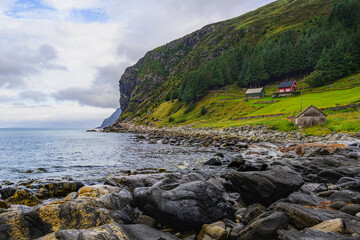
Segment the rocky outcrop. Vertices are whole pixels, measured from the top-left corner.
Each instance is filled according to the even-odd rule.
[[[204,224],[211,223],[233,215],[233,211],[231,203],[226,200],[224,196],[224,192],[211,182],[200,180],[192,181],[181,184],[170,179],[165,179],[149,188],[136,188],[134,191],[134,198],[136,206],[148,215],[153,217],[161,222],[184,229],[191,229],[200,227]]]
[[[100,127],[98,128],[104,128],[109,126],[115,122],[120,116],[122,112],[123,111],[119,108],[117,108],[113,114],[104,120]]]
[[[274,202],[281,198],[287,197],[291,193],[299,189],[304,182],[301,176],[294,172],[289,169],[271,169],[271,170],[259,172],[233,172],[226,175],[224,177],[231,182],[231,190],[239,193],[244,201],[248,204],[259,203],[265,206],[268,206]]]

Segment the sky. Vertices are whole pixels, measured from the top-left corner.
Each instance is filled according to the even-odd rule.
[[[146,52],[199,29],[208,24],[229,19],[243,14],[271,2],[273,0],[0,0],[0,128],[20,127],[37,128],[91,128],[99,126],[101,122],[119,107],[119,92],[118,81],[126,68],[136,63]]]

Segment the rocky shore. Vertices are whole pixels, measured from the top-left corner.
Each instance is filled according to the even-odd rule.
[[[181,132],[159,130],[151,133],[150,129],[144,129],[137,139],[155,144],[180,144],[196,146],[213,146],[219,148],[219,152],[199,167],[190,169],[185,166],[174,172],[169,172],[164,169],[152,169],[141,173],[134,171],[105,179],[101,183],[86,186],[82,183],[73,181],[63,182],[25,182],[13,187],[1,186],[0,191],[0,239],[37,239],[41,240],[100,239],[138,239],[142,240],[177,239],[195,240],[258,239],[304,240],[309,239],[360,239],[360,141],[352,136],[339,134],[340,141],[333,143],[330,136],[328,142],[314,143],[312,138],[291,133],[287,134],[294,136],[290,143],[280,142],[283,136],[279,136],[275,142],[263,141],[259,134],[255,133],[257,139],[240,141],[234,134],[246,129],[224,130],[212,130],[212,136],[204,133],[202,129],[190,130],[192,138]],[[254,129],[250,131],[263,131],[268,138],[277,133],[265,128]],[[139,129],[122,128],[117,131],[133,131],[139,133]]]

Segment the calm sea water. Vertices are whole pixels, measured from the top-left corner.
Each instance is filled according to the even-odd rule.
[[[86,181],[97,181],[109,176],[118,175],[125,170],[129,170],[147,168],[166,168],[169,170],[176,170],[178,165],[188,165],[194,167],[201,164],[198,162],[209,158],[214,154],[214,150],[210,149],[175,146],[159,144],[149,144],[142,142],[137,142],[134,135],[130,134],[85,132],[84,130],[75,130],[33,129],[0,129],[0,185],[5,181],[9,181],[15,183],[31,179],[38,179],[42,180],[53,179],[67,179],[71,178],[75,180]],[[41,168],[45,168],[46,172],[43,172]]]

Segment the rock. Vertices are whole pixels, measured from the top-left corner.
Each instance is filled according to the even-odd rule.
[[[132,190],[139,187],[149,187],[153,185],[157,182],[168,177],[178,179],[182,177],[175,174],[162,173],[160,174],[144,174],[125,176],[124,177],[107,179],[106,184],[119,187],[127,186],[128,188]]]
[[[335,183],[341,178],[344,177],[342,174],[334,170],[328,169],[323,169],[325,170],[321,170],[317,175],[321,178],[322,178],[324,182]]]
[[[337,210],[339,210],[343,207],[347,205],[347,204],[341,201],[336,201],[338,202],[335,202],[331,204],[328,205],[328,207],[333,208]]]
[[[222,165],[222,161],[217,158],[212,158],[210,159],[204,163],[204,165],[217,166],[218,166]]]
[[[78,191],[80,188],[84,186],[84,184],[80,182],[54,182],[52,183],[47,183],[43,184],[31,185],[31,187],[39,189],[40,190],[36,193],[36,197],[40,199],[55,198],[59,198],[67,196],[69,193]]]
[[[244,223],[246,225],[250,223],[252,221],[257,217],[263,213],[268,211],[267,208],[266,208],[260,204],[255,204],[251,205],[247,208],[245,213],[242,218],[242,223]]]
[[[213,156],[218,157],[224,158],[224,154],[222,153],[217,153]]]
[[[239,234],[238,240],[249,240],[268,239],[272,239],[277,237],[277,231],[281,229],[286,229],[288,225],[288,219],[284,213],[280,212],[266,212],[257,217],[257,218],[243,229]]]
[[[3,188],[0,188],[0,193],[1,199],[6,199],[14,195],[17,190],[19,190],[19,189],[12,187],[7,187]]]
[[[154,227],[156,223],[155,219],[151,218],[150,216],[144,215],[140,215],[138,218],[137,222],[135,223],[140,224],[144,224],[149,226]]]
[[[348,214],[355,216],[359,211],[360,213],[360,205],[358,204],[353,204],[349,205],[346,205],[339,210],[341,211]]]
[[[177,238],[169,233],[163,232],[155,229],[147,225],[139,224],[135,224],[133,225],[122,225],[122,229],[126,232],[129,240],[135,239],[138,240],[179,240],[179,238]]]
[[[301,176],[294,172],[289,169],[283,170],[285,169],[271,169],[271,170],[260,172],[235,172],[227,174],[224,176],[226,180],[230,180],[232,184],[231,191],[239,192],[244,201],[249,205],[255,203],[259,203],[265,206],[268,206],[277,200],[281,198],[286,197],[291,193],[297,190],[303,184],[303,180]]]
[[[193,229],[199,227],[199,228],[204,224],[214,222],[224,218],[233,216],[234,210],[231,208],[232,204],[226,201],[223,196],[224,192],[212,183],[205,181],[191,181],[180,184],[172,179],[164,179],[151,187],[145,188],[136,188],[134,191],[134,197],[135,205],[146,214],[167,225],[174,226],[183,229]]]
[[[33,193],[26,189],[22,189],[15,192],[13,196],[7,199],[7,202],[13,204],[23,205],[30,206],[35,206],[41,203],[41,202],[38,198],[33,195]]]
[[[234,215],[235,215],[235,218],[240,221],[242,221],[242,217],[243,218],[245,213],[247,210],[247,208],[241,208],[237,210]]]
[[[355,196],[356,195],[352,192],[348,191],[338,191],[340,192],[336,192],[330,195],[328,199],[331,201],[335,202],[337,201],[348,202],[352,202],[352,200]]]
[[[230,163],[227,167],[235,168],[239,168],[241,166],[245,164],[245,161],[241,154],[236,155],[233,159],[232,159]]]
[[[357,217],[360,218],[360,212],[354,215]]]
[[[211,224],[207,224],[203,225],[202,229],[197,237],[197,240],[223,240],[227,239],[228,233],[224,222],[219,221]]]
[[[327,199],[318,197],[314,194],[310,195],[299,192],[293,192],[295,193],[291,193],[286,200],[292,203],[304,205],[319,206],[321,205],[321,202],[327,201]]]
[[[232,240],[236,240],[240,234],[240,233],[245,227],[245,225],[240,223],[239,223],[235,225],[231,230],[229,234],[229,235],[228,239]]]
[[[90,186],[85,186],[79,189],[78,193],[77,193],[76,197],[80,197],[84,196],[94,198],[98,198],[102,196],[107,194],[112,193],[120,192],[121,190],[120,188],[106,185],[92,185]]]
[[[352,237],[336,233],[319,231],[320,230],[306,229],[302,232],[299,232],[291,230],[282,230],[278,231],[279,236],[278,240],[324,240],[322,239],[331,240],[358,240],[360,239],[356,237]]]
[[[318,230],[325,232],[330,232],[339,233],[343,234],[344,232],[345,234],[346,228],[344,221],[342,219],[338,218],[339,219],[333,219],[325,221],[312,227],[311,228],[311,229]]]
[[[239,171],[243,172],[254,171],[265,171],[267,169],[268,165],[264,163],[263,164],[259,164],[245,163],[245,164],[240,166],[238,170]]]
[[[1,209],[5,209],[9,208],[9,204],[1,200],[0,201],[0,207]]]
[[[284,212],[287,216],[291,225],[295,226],[299,229],[303,229],[307,227],[311,227],[325,221],[338,218],[341,218],[345,223],[348,233],[353,233],[360,234],[360,221],[355,217],[342,212],[326,208],[315,208],[302,206],[290,203],[278,202],[273,207],[274,210]]]
[[[39,240],[71,240],[78,239],[87,240],[100,239],[123,240],[128,240],[132,239],[143,240],[157,240],[161,239],[168,240],[174,240],[178,239],[170,234],[161,232],[146,225],[137,224],[135,225],[121,225],[117,223],[113,223],[90,229],[81,229],[61,230],[50,234],[38,239]]]

